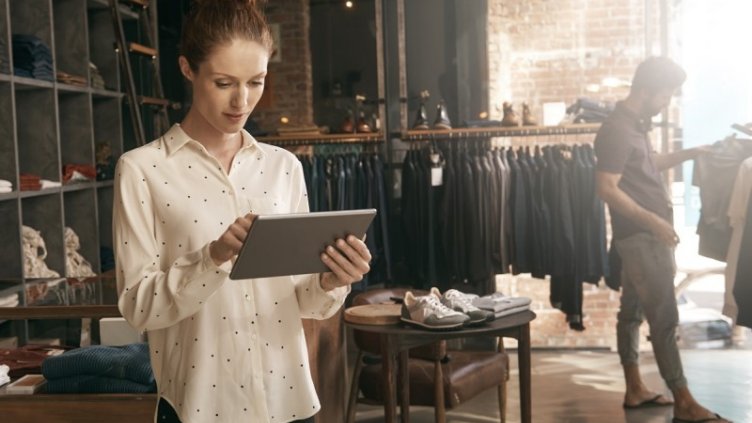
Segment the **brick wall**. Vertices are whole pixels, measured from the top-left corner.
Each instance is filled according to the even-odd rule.
[[[512,101],[518,114],[524,101],[529,103],[536,118],[542,121],[542,102],[561,101],[570,104],[581,96],[611,101],[623,98],[629,92],[627,87],[610,88],[602,87],[599,92],[587,91],[588,84],[600,84],[605,76],[630,81],[635,68],[646,56],[646,38],[651,40],[651,51],[655,51],[653,40],[659,40],[653,28],[658,28],[657,9],[651,10],[650,25],[646,24],[643,0],[488,0],[489,109],[491,118],[501,119],[501,102]],[[584,285],[584,333],[570,330],[563,313],[551,307],[549,300],[549,282],[527,276],[500,276],[498,285],[501,292],[533,298],[533,308],[538,316],[531,326],[532,343],[537,347],[605,347],[615,349],[615,327],[620,295],[604,286]],[[593,136],[586,136],[576,141],[588,142]],[[513,143],[529,141],[524,139],[515,139]]]
[[[652,29],[657,27],[658,7],[651,8],[651,24],[647,26],[643,0],[489,0],[488,41],[490,84],[489,109],[492,117],[501,118],[501,102],[512,101],[519,112],[521,102],[527,102],[533,106],[533,113],[540,119],[542,102],[563,101],[570,105],[579,95],[608,100],[616,100],[626,95],[628,88],[602,88],[599,93],[587,92],[588,84],[600,84],[605,76],[630,81],[635,68],[646,55],[646,38],[650,39],[651,51],[655,51],[657,35]],[[651,28],[646,35],[645,27]]]
[[[278,127],[281,117],[286,116],[290,121],[290,125],[309,125],[313,123],[313,102],[311,58],[309,40],[310,17],[308,0],[275,0],[268,3],[266,10],[268,22],[273,25],[279,24],[281,62],[270,62],[268,68],[269,78],[265,94],[252,116],[262,128],[272,130]]]

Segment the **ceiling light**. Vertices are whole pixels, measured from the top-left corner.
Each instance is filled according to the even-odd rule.
[[[348,8],[353,8],[354,4],[353,1],[348,0],[348,1],[345,2],[345,6]]]

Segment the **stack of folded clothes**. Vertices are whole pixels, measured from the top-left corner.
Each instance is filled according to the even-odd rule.
[[[71,74],[58,70],[57,74],[57,78],[58,82],[81,87],[85,87],[88,86],[86,77]]]
[[[0,307],[15,307],[19,305],[19,295],[18,293],[14,293],[9,295],[4,296],[0,296]]]
[[[95,64],[89,61],[90,79],[91,79],[90,83],[92,88],[99,89],[103,90],[106,89],[104,80]]]
[[[52,65],[52,56],[49,47],[37,37],[33,35],[21,34],[13,34],[12,39],[14,74],[18,76],[33,78],[50,81],[54,81],[54,73]]]
[[[20,191],[29,191],[38,190],[42,189],[41,177],[37,175],[25,173],[20,173]]]
[[[12,182],[11,182],[7,180],[0,179],[0,194],[12,192],[13,188]]]
[[[85,164],[65,164],[63,167],[63,182],[67,183],[85,181],[92,181],[96,180],[97,173],[96,169],[93,165]]]
[[[586,98],[579,98],[576,102],[568,107],[566,111],[568,115],[572,116],[572,123],[602,123],[606,118],[614,109],[614,103],[602,102]]]
[[[118,347],[99,345],[75,349],[55,357],[47,358],[42,364],[42,373],[47,380],[46,392],[51,393],[143,393],[156,392],[156,385],[149,359],[149,352],[147,343],[137,343]]]
[[[475,297],[472,301],[473,305],[481,309],[493,312],[496,318],[502,317],[531,309],[530,308],[531,299],[526,297],[510,297],[498,292],[481,297]]]
[[[46,345],[29,345],[18,348],[8,349],[0,349],[0,365],[5,365],[9,367],[8,375],[13,379],[17,379],[28,374],[37,374],[41,372],[41,368],[43,361],[50,357],[61,354],[65,351],[65,347]]]
[[[2,386],[10,382],[10,378],[8,374],[9,372],[9,367],[6,365],[0,365],[0,386]]]

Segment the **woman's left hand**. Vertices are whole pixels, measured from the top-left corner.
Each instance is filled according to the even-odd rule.
[[[364,275],[370,271],[369,264],[372,257],[367,247],[363,241],[354,236],[350,235],[346,241],[342,239],[338,239],[333,246],[328,246],[325,252],[321,256],[322,262],[332,271],[321,274],[321,287],[326,291],[361,281]]]

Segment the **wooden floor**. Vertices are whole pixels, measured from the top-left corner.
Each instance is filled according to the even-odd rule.
[[[616,353],[601,351],[533,351],[533,422],[538,423],[658,423],[671,422],[672,412],[670,407],[625,412],[622,406],[624,385],[621,367]],[[752,349],[728,349],[724,350],[682,350],[682,358],[690,389],[702,404],[737,423],[752,422]],[[499,421],[495,391],[491,390],[456,409],[448,412],[447,423],[482,423]],[[665,389],[651,352],[642,355],[642,367],[646,382],[653,390]],[[510,377],[509,392],[508,422],[519,422],[517,374],[515,370]],[[366,423],[383,422],[381,407],[359,405],[356,421]],[[411,423],[428,423],[434,421],[432,409],[424,407],[411,407]],[[512,353],[511,369],[516,369],[516,356]]]

